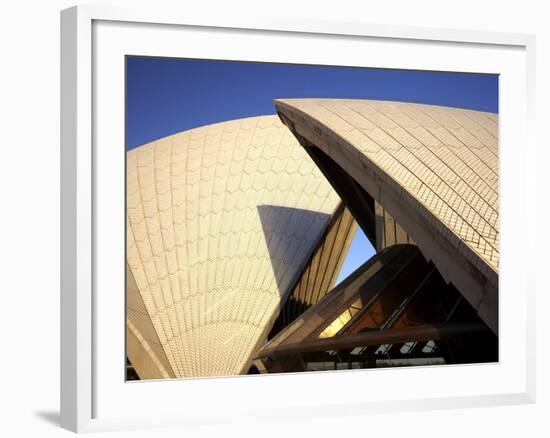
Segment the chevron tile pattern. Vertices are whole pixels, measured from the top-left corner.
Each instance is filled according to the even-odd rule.
[[[127,294],[139,294],[139,298],[128,296],[128,320],[147,345],[148,351],[174,377],[188,377],[234,375],[248,371],[252,352],[264,339],[277,315],[282,300],[289,292],[341,201],[324,177],[277,116],[261,116],[205,126],[166,137],[127,152],[127,262],[136,287],[129,288]]]
[[[470,261],[483,272],[498,275],[499,262],[498,147],[498,115],[490,113],[428,105],[384,101],[332,99],[283,99],[275,102],[280,114],[293,113],[288,119],[301,120],[311,124],[314,135],[327,137],[330,147],[340,147],[347,156],[364,163],[367,169],[376,169],[378,177],[386,180],[400,191],[408,194],[414,208],[427,217],[440,232],[457,247],[467,245]],[[297,122],[297,132],[301,129]]]

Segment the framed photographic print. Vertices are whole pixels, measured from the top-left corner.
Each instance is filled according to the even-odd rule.
[[[243,16],[218,18],[76,6],[62,12],[62,426],[76,431],[195,424],[292,413],[303,417],[323,413],[362,412],[529,402],[533,397],[532,301],[529,289],[529,264],[520,232],[534,217],[529,210],[534,182],[529,166],[534,147],[531,135],[533,40],[531,36],[394,27],[249,19]]]

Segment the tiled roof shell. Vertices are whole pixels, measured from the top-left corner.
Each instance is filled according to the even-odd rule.
[[[317,243],[341,200],[289,130],[274,116],[261,116],[219,123],[186,131],[157,140],[127,152],[127,263],[136,286],[128,289],[128,316],[131,325],[141,333],[144,345],[172,376],[179,377],[233,375],[247,371],[253,351],[264,338],[278,312],[282,297],[287,294]]]

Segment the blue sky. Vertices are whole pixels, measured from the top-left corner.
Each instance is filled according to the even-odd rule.
[[[181,59],[146,57],[127,57],[126,74],[126,148],[130,149],[161,137],[192,128],[217,122],[245,117],[275,113],[272,101],[276,98],[322,97],[327,98],[356,98],[407,101],[494,112],[498,112],[498,75],[493,75],[321,66]],[[338,281],[351,273],[375,252],[362,231],[357,231]]]

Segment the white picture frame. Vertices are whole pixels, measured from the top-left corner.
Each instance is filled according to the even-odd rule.
[[[501,285],[516,291],[516,295],[501,301],[499,332],[502,352],[509,351],[513,342],[517,347],[516,358],[506,356],[496,365],[450,367],[408,370],[360,371],[300,375],[257,376],[176,381],[124,383],[122,368],[114,370],[124,335],[124,314],[117,314],[124,299],[124,289],[120,287],[124,273],[120,242],[123,237],[124,202],[106,218],[105,209],[120,202],[124,193],[119,191],[124,172],[124,143],[117,152],[106,147],[120,143],[123,91],[120,87],[121,54],[134,54],[143,47],[141,54],[178,55],[181,45],[168,43],[176,37],[216,38],[219,32],[232,32],[232,54],[222,45],[197,44],[190,55],[205,53],[202,57],[227,57],[258,60],[259,38],[273,50],[269,56],[289,62],[301,55],[275,51],[289,46],[292,38],[307,39],[309,63],[316,59],[316,38],[334,39],[334,45],[371,44],[375,55],[369,66],[388,66],[387,56],[400,52],[400,60],[392,63],[393,68],[437,68],[437,64],[456,71],[476,71],[501,74],[501,148],[507,147],[506,159],[501,159],[501,189],[520,202],[535,202],[533,113],[534,109],[534,37],[530,35],[350,23],[324,22],[266,17],[198,15],[188,11],[132,10],[105,7],[77,6],[61,12],[61,426],[76,432],[210,423],[215,413],[216,422],[269,418],[292,412],[292,418],[371,412],[530,403],[535,398],[534,303],[531,269],[514,248],[534,248],[534,241],[523,242],[510,231],[520,223],[535,226],[535,211],[526,209],[515,212],[507,199],[501,206],[504,219],[502,225],[503,253]],[[330,392],[358,377],[369,380],[373,395],[354,393],[325,404],[315,391],[287,404],[282,388],[300,384],[312,389],[322,381]],[[414,387],[387,392],[377,389],[373,379],[390,381],[428,379],[434,381],[434,387],[425,391]],[[194,397],[192,405],[176,407],[170,402],[183,385]],[[464,379],[451,393],[437,388],[437,380]],[[241,394],[214,404],[208,396],[223,387],[223,394]],[[247,395],[256,392],[269,395],[260,403],[247,401]],[[442,54],[437,60],[414,55],[417,50]],[[105,295],[104,282],[113,283],[120,294]],[[138,407],[131,403],[135,398],[157,402]],[[507,146],[522,138],[521,153]],[[510,181],[510,167],[517,164],[516,181]],[[106,242],[117,242],[114,252],[107,249]],[[514,309],[517,313],[513,328],[508,329]],[[139,37],[148,28],[147,43]],[[101,90],[112,99],[107,106]],[[504,275],[513,265],[514,277]],[[106,266],[107,256],[118,262]],[[456,56],[446,56],[447,51],[456,51]],[[104,119],[117,124],[109,127]]]

